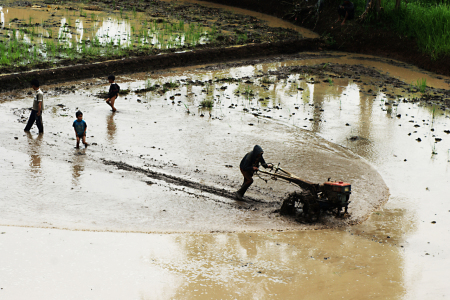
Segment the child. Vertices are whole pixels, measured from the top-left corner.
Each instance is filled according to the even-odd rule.
[[[44,132],[42,118],[42,112],[44,108],[43,99],[43,92],[41,91],[39,82],[37,79],[33,79],[30,83],[33,90],[37,91],[36,92],[35,98],[33,102],[33,107],[29,118],[26,126],[24,130],[25,132],[29,132],[29,131],[34,123],[35,121],[39,130],[39,134],[42,134]]]
[[[260,164],[265,168],[273,168],[272,164],[267,164],[262,156],[264,152],[262,148],[258,145],[255,145],[252,151],[246,154],[242,160],[241,159],[240,168],[241,172],[244,177],[244,181],[240,189],[235,193],[235,197],[239,200],[243,200],[243,197],[246,191],[251,185],[253,182],[253,173],[258,170],[259,164]]]
[[[111,106],[113,112],[117,111],[114,105],[115,101],[117,98],[119,94],[120,88],[114,81],[115,81],[115,76],[113,75],[109,75],[108,78],[109,83],[111,83],[109,91],[108,98],[106,99],[106,103]]]
[[[79,147],[80,140],[81,138],[83,143],[87,148],[88,144],[86,142],[86,135],[87,125],[85,121],[83,119],[83,115],[81,111],[77,111],[76,114],[77,119],[73,123],[74,131],[75,129],[77,143],[76,146],[77,150]]]

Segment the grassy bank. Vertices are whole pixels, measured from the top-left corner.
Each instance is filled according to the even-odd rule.
[[[403,1],[400,9],[395,9],[395,0],[382,0],[381,4],[383,11],[378,15],[374,12],[368,16],[368,20],[369,24],[388,29],[393,29],[401,35],[416,39],[420,50],[431,56],[434,60],[450,54],[450,1],[446,0],[438,2],[436,1],[411,1],[407,4]],[[356,11],[355,14],[357,17],[361,15],[365,8],[365,0],[355,0]]]

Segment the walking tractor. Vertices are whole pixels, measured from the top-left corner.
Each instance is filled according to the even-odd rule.
[[[277,165],[271,172],[259,170],[258,173],[268,175],[273,180],[281,179],[294,184],[300,187],[302,191],[291,193],[284,201],[280,210],[281,215],[296,215],[301,220],[305,220],[309,222],[314,222],[319,220],[321,213],[326,212],[334,213],[336,217],[348,217],[348,208],[351,191],[351,184],[340,181],[328,181],[322,184],[313,183],[300,178],[281,168]],[[260,177],[267,182],[267,180],[260,176]]]

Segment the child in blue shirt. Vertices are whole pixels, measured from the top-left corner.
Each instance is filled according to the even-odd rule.
[[[86,133],[87,125],[85,121],[83,119],[83,115],[81,111],[77,111],[76,114],[77,120],[73,121],[73,126],[76,134],[76,138],[77,142],[76,146],[77,150],[79,147],[80,139],[81,139],[86,148],[88,145],[86,142]]]

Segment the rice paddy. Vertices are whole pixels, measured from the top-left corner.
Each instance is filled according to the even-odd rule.
[[[249,31],[231,30],[221,21],[216,28],[215,18],[206,21],[201,18],[183,15],[155,13],[153,10],[139,11],[134,7],[126,10],[113,4],[113,7],[89,7],[79,3],[73,3],[74,7],[65,2],[65,6],[53,6],[25,8],[15,7],[0,7],[1,20],[0,25],[0,69],[9,70],[37,67],[50,67],[55,64],[72,64],[78,62],[123,58],[142,55],[153,55],[168,51],[185,51],[201,46],[225,42],[229,44],[244,44],[249,42],[251,36],[260,36]],[[230,15],[230,22],[236,22],[237,19]],[[159,10],[163,12],[171,8],[164,7]]]
[[[136,51],[151,53],[155,50],[179,49],[209,43],[215,39],[217,30],[213,27],[207,28],[198,23],[184,23],[184,21],[148,20],[141,14],[138,19],[131,21],[121,12],[122,17],[104,16],[92,13],[90,20],[86,20],[87,14],[80,9],[79,15],[72,16],[65,14],[61,19],[59,27],[48,26],[44,21],[36,23],[30,18],[26,24],[26,20],[14,19],[14,26],[10,23],[2,28],[0,48],[0,66],[7,66],[15,65],[20,66],[45,62],[56,62],[60,60],[73,60],[85,58],[94,58],[99,56],[114,57],[120,57],[129,55]]]

